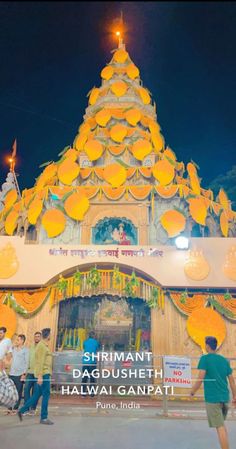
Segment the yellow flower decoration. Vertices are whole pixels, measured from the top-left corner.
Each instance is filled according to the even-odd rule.
[[[111,114],[110,111],[106,110],[107,109],[103,109],[97,113],[95,117],[97,124],[103,127],[105,127],[111,118]]]
[[[218,342],[218,348],[222,344],[225,339],[226,335],[226,326],[224,321],[222,317],[214,310],[210,308],[206,308],[202,307],[192,312],[187,321],[187,329],[188,333],[194,342],[200,346],[203,351],[205,351],[205,337],[209,335],[214,335]]]
[[[13,235],[14,232],[16,228],[17,224],[18,217],[18,213],[16,211],[12,210],[7,216],[7,217],[5,221],[5,230],[8,235]]]
[[[137,109],[133,108],[129,110],[125,113],[125,118],[130,125],[134,126],[138,125],[137,124],[140,120],[142,116],[142,113]]]
[[[106,80],[107,80],[111,79],[114,73],[114,71],[113,67],[109,65],[110,66],[106,66],[101,72],[101,77]]]
[[[114,163],[114,164],[109,165],[104,168],[103,175],[104,179],[112,185],[112,187],[120,187],[126,180],[127,176],[126,169],[122,166],[119,164]]]
[[[153,166],[152,171],[153,175],[159,182],[162,186],[168,185],[169,184],[173,181],[175,174],[174,166],[169,162],[166,160],[160,160]]]
[[[89,201],[87,197],[86,196],[76,192],[76,193],[71,194],[66,200],[64,204],[65,212],[66,210],[67,215],[75,220],[83,220],[84,216],[87,211],[89,207]]]
[[[117,50],[114,54],[113,59],[118,63],[123,63],[127,60],[128,56],[128,55],[127,51],[123,50],[124,49],[121,49]]]
[[[94,139],[89,139],[84,146],[84,150],[85,150],[91,162],[92,161],[99,159],[102,155],[103,153],[103,146],[98,140]]]
[[[124,81],[120,80],[122,81],[117,81],[112,84],[110,88],[113,93],[118,97],[119,97],[123,96],[126,92],[128,88],[127,84]]]
[[[145,88],[141,87],[139,87],[138,90],[138,92],[144,104],[149,104],[151,100],[150,96],[148,92]]]
[[[60,210],[56,209],[50,209],[45,212],[42,218],[42,225],[46,231],[49,238],[51,238],[55,237],[59,235],[64,231],[66,223],[66,219],[64,215]]]
[[[71,185],[74,179],[76,179],[79,174],[80,170],[80,169],[79,165],[71,159],[70,158],[66,158],[59,166],[58,171],[58,177],[61,182],[66,185]]]
[[[160,220],[163,227],[166,231],[167,232],[169,237],[171,238],[176,236],[180,234],[185,228],[186,224],[186,220],[184,215],[180,212],[175,210],[168,210],[162,215]]]
[[[144,139],[138,139],[132,146],[132,152],[135,158],[142,161],[152,150],[152,148],[151,144],[148,140]]]
[[[127,74],[129,77],[129,78],[133,80],[134,79],[138,77],[139,77],[139,73],[140,73],[138,68],[133,64],[129,64],[131,65],[127,66],[126,70]]]
[[[119,124],[117,124],[112,127],[110,131],[110,137],[111,137],[113,141],[120,143],[123,141],[127,134],[127,130],[128,131],[126,126]]]
[[[98,98],[100,92],[99,88],[93,88],[90,94],[89,99],[89,103],[90,105],[94,105],[96,102]]]

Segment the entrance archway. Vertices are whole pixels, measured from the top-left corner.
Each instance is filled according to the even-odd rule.
[[[56,349],[67,350],[73,349],[82,350],[84,341],[91,330],[95,330],[103,350],[138,351],[151,351],[151,311],[148,302],[159,286],[143,272],[135,274],[132,267],[121,265],[115,266],[100,264],[95,268],[100,275],[99,285],[90,287],[87,282],[92,267],[87,265],[80,267],[82,280],[79,287],[70,288],[70,295],[65,293],[57,300],[58,306],[58,325]],[[119,283],[113,276],[119,274]]]
[[[116,295],[106,294],[101,295],[93,295],[89,297],[81,297],[71,298],[60,302],[59,306],[58,327],[56,349],[69,350],[83,350],[83,340],[88,336],[90,330],[94,330],[99,341],[101,349],[108,351],[151,351],[150,337],[151,327],[151,318],[150,309],[146,302],[142,298],[134,297],[120,297]]]

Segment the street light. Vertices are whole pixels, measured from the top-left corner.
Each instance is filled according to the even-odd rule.
[[[188,249],[189,247],[189,239],[187,237],[183,236],[178,236],[175,240],[175,244],[177,249]]]

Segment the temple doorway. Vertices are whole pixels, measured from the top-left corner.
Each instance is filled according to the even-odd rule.
[[[151,321],[150,308],[143,299],[137,298],[128,298],[104,294],[96,296],[71,298],[61,301],[59,305],[59,312],[57,342],[57,350],[75,350],[79,351],[83,350],[83,343],[87,336],[90,330],[94,330],[101,346],[101,350],[110,351],[151,351],[150,335]]]

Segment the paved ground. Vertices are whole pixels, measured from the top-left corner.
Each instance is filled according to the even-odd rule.
[[[178,419],[164,419],[157,415],[157,409],[135,411],[131,413],[127,411],[120,412],[116,410],[111,412],[103,411],[98,413],[91,409],[71,408],[72,407],[50,407],[50,416],[55,422],[54,426],[45,426],[39,425],[39,417],[25,417],[23,423],[19,422],[17,417],[7,417],[0,413],[0,449],[110,449],[163,449],[218,449],[218,445],[215,430],[209,429],[205,419]],[[227,424],[233,449],[236,447],[236,428],[235,421],[230,420]]]

